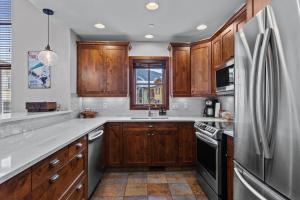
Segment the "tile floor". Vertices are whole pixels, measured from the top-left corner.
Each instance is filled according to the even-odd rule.
[[[194,171],[172,171],[168,172],[162,171],[149,171],[147,172],[109,172],[105,173],[104,177],[93,195],[92,200],[207,200],[206,196],[197,182]]]

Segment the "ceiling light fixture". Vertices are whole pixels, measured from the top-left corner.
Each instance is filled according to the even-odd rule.
[[[149,0],[147,4],[146,3],[146,8],[151,11],[156,10],[159,8],[159,4],[158,4],[157,0]]]
[[[154,28],[155,25],[153,24],[149,24],[149,25],[150,28]]]
[[[48,29],[47,46],[46,45],[45,50],[41,51],[38,55],[38,60],[46,66],[55,66],[57,63],[58,59],[58,55],[52,50],[51,49],[49,43],[49,16],[54,14],[54,11],[49,9],[43,9],[43,13],[47,15],[48,17]]]
[[[146,37],[144,38],[150,39],[154,38],[154,35],[150,34],[148,34],[144,36]]]
[[[98,23],[94,25],[94,27],[100,29],[104,29],[105,27],[105,25],[101,23]]]
[[[195,28],[200,31],[207,29],[207,25],[203,24],[199,25]]]

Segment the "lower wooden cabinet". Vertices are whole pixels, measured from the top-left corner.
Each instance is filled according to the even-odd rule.
[[[111,123],[107,125],[105,133],[106,141],[106,152],[107,162],[106,164],[108,167],[123,166],[186,166],[195,164],[195,141],[193,123],[175,123],[169,122],[167,123],[161,122],[155,123]],[[119,162],[111,162],[116,160]]]
[[[234,165],[233,161],[234,157],[234,141],[233,137],[228,136],[227,139],[227,174],[227,200],[233,200],[233,188],[234,168],[233,164]]]
[[[0,199],[7,200],[30,200],[31,198],[31,170],[26,170],[13,178],[7,181],[0,185]]]
[[[47,200],[70,199],[79,200],[87,199],[87,183],[85,178],[87,174],[87,137],[83,137],[53,154],[41,161],[22,173],[0,185],[0,199],[17,200],[25,200],[29,199],[36,200]]]

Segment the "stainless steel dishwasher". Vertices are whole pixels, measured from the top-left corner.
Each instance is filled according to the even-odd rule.
[[[104,171],[104,157],[103,150],[104,152],[103,143],[104,130],[103,126],[100,126],[88,134],[88,142],[89,140],[88,149],[88,193],[89,199],[96,188],[103,175]]]

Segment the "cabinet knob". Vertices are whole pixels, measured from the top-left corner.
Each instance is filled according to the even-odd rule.
[[[78,149],[79,149],[84,145],[80,142],[75,145],[77,150]]]
[[[49,178],[49,181],[51,184],[56,182],[60,177],[58,174],[57,174],[53,175],[53,176]]]
[[[153,125],[151,124],[147,127],[152,128],[153,128]]]
[[[83,157],[84,156],[80,153],[81,154],[78,154],[75,156],[77,159],[78,160],[82,159]]]
[[[76,186],[76,191],[78,191],[78,192],[82,189],[83,185],[84,184],[80,183]]]
[[[151,133],[146,134],[149,136],[151,136]]]
[[[49,166],[51,168],[55,167],[56,166],[60,163],[60,160],[58,159],[54,159],[50,161]]]

